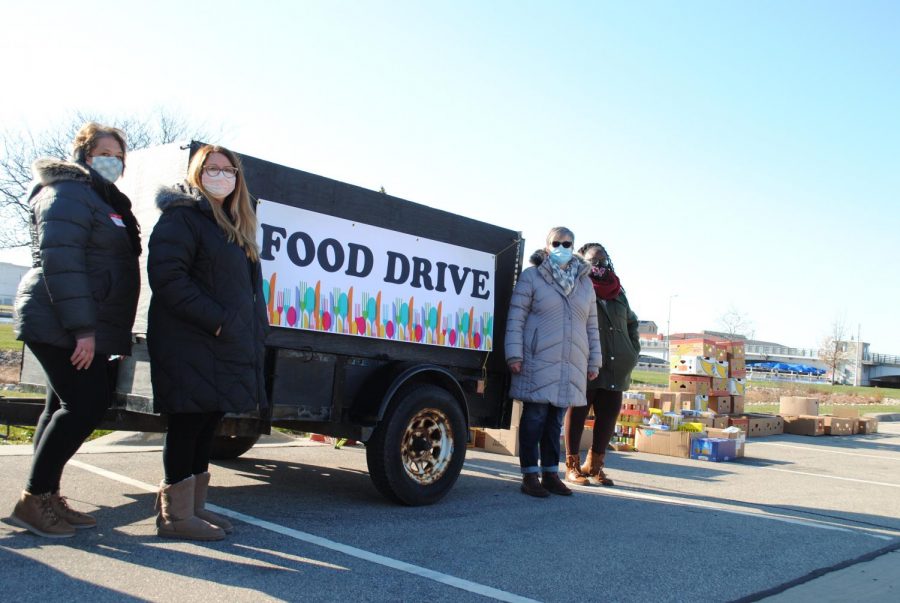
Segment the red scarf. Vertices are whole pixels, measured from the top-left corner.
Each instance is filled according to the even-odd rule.
[[[622,291],[619,277],[611,270],[607,269],[605,274],[599,280],[591,275],[591,281],[598,299],[608,300],[612,300],[619,296]]]

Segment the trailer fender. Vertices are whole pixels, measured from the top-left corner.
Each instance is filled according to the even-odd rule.
[[[351,415],[354,420],[365,426],[373,427],[383,419],[388,407],[399,391],[407,385],[428,383],[436,385],[447,391],[458,402],[468,426],[469,420],[469,412],[463,388],[454,375],[441,365],[425,364],[393,363],[386,366],[363,385],[353,405]]]

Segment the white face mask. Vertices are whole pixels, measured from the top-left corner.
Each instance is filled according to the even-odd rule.
[[[101,175],[105,179],[114,184],[122,174],[124,169],[123,161],[116,157],[108,156],[95,156],[91,158],[91,167]]]
[[[218,199],[223,199],[229,195],[234,191],[236,184],[236,178],[227,178],[223,172],[214,177],[203,172],[201,179],[203,186],[211,195]]]

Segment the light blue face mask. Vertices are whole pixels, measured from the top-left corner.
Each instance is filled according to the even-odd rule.
[[[550,253],[550,258],[556,265],[563,265],[569,262],[572,258],[573,252],[571,248],[566,248],[560,245],[559,247],[551,248]]]
[[[91,163],[91,167],[101,175],[105,179],[113,183],[122,175],[124,167],[122,160],[116,157],[108,156],[94,156]]]

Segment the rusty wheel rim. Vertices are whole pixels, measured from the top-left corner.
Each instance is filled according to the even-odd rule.
[[[405,472],[413,480],[422,485],[427,485],[438,481],[447,470],[453,455],[453,433],[450,421],[446,414],[436,409],[429,408],[421,410],[411,418],[404,433],[401,446],[401,454]]]

